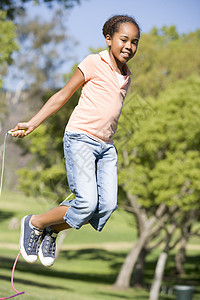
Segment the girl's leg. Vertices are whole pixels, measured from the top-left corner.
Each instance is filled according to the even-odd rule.
[[[117,155],[115,147],[112,145],[106,144],[101,155],[97,162],[97,175],[98,197],[98,205],[96,210],[93,216],[90,221],[90,223],[97,231],[101,231],[112,213],[117,207],[117,191],[118,187],[117,180]]]
[[[71,226],[64,221],[65,222],[61,224],[57,224],[49,227],[54,231],[54,232],[59,233],[59,232],[67,229],[72,228]]]
[[[30,220],[31,224],[35,227],[41,230],[42,230],[47,227],[50,227],[54,232],[58,233],[66,229],[73,228],[68,224],[66,223],[63,218],[69,208],[69,207],[61,205],[43,214],[39,215],[33,215]]]
[[[101,144],[98,142],[90,138],[84,134],[74,133],[66,133],[64,139],[64,149],[66,166],[67,170],[67,174],[68,182],[70,189],[75,196],[75,198],[68,201],[64,201],[60,204],[69,207],[69,208],[66,212],[64,219],[67,224],[74,228],[79,229],[83,225],[89,221],[96,209],[98,202],[98,195],[96,177],[96,157],[101,149]]]
[[[40,230],[42,230],[45,228],[50,226],[53,231],[58,232],[65,229],[71,228],[71,226],[67,224],[64,220],[64,217],[66,213],[69,208],[68,206],[61,205],[51,210],[40,215],[33,215],[30,220],[30,221],[32,225]]]

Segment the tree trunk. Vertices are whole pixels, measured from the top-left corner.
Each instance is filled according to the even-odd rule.
[[[114,286],[114,288],[121,289],[125,289],[129,288],[130,284],[130,281],[133,269],[140,253],[148,237],[149,233],[149,229],[146,229],[145,233],[144,231],[143,233],[136,244],[131,250],[129,254],[128,254],[122,267],[119,273],[115,283]]]
[[[176,265],[176,273],[180,276],[184,275],[185,274],[183,265],[185,261],[185,256],[187,241],[185,238],[182,238],[181,241],[181,247],[179,251],[176,255],[175,259]]]
[[[144,276],[145,262],[146,256],[148,252],[147,251],[145,246],[144,246],[141,251],[137,262],[135,267],[133,281],[131,285],[134,286],[138,286],[142,287],[144,283]]]
[[[174,242],[174,246],[170,248],[170,243],[172,239],[173,234],[176,228],[176,225],[174,224],[173,223],[167,231],[165,248],[163,252],[161,253],[157,262],[156,268],[154,276],[154,280],[151,287],[149,298],[149,300],[158,300],[159,298],[159,296],[160,288],[164,272],[167,259],[169,251],[177,244],[175,243]]]
[[[119,289],[126,289],[130,287],[131,276],[133,271],[134,266],[138,259],[138,257],[147,240],[151,234],[152,228],[158,218],[160,218],[163,214],[165,210],[165,204],[161,204],[158,208],[154,216],[153,216],[148,219],[146,212],[137,204],[137,198],[128,193],[127,195],[136,216],[140,228],[139,233],[140,231],[140,236],[138,241],[127,256],[124,263],[123,264],[120,271],[114,284],[114,288]]]
[[[161,282],[162,280],[165,267],[168,255],[168,252],[165,252],[165,251],[161,253],[157,262],[154,278],[153,284],[152,284],[150,292],[149,300],[158,300],[159,296]]]
[[[176,271],[180,277],[181,276],[184,275],[184,268],[183,266],[185,261],[186,253],[186,248],[187,244],[190,234],[191,226],[186,227],[182,228],[182,235],[181,242],[180,240],[181,245],[180,249],[176,255],[175,259],[176,265]]]

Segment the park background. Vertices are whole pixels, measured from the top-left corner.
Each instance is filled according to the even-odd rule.
[[[59,258],[52,269],[46,269],[39,264],[32,266],[28,265],[21,259],[17,266],[15,280],[18,290],[26,290],[25,299],[95,299],[175,299],[174,284],[195,286],[194,299],[200,299],[199,240],[199,199],[200,161],[199,148],[200,144],[199,123],[200,62],[199,55],[200,34],[199,14],[200,2],[195,0],[189,1],[113,1],[55,1],[17,1],[11,8],[13,1],[1,1],[0,36],[1,49],[0,54],[1,82],[0,105],[0,144],[2,152],[5,133],[19,121],[27,119],[35,113],[47,99],[67,81],[79,62],[88,54],[105,49],[105,44],[101,29],[105,21],[114,14],[126,13],[135,16],[142,29],[142,35],[137,55],[129,64],[133,78],[124,106],[115,140],[115,144],[118,150],[119,196],[119,207],[102,233],[96,233],[89,225],[79,231],[71,230],[59,240],[60,248]],[[8,136],[7,140],[3,192],[0,201],[0,297],[11,295],[10,275],[13,262],[18,252],[19,228],[20,219],[27,213],[40,213],[55,206],[71,193],[67,186],[62,150],[62,138],[65,125],[76,103],[81,91],[77,91],[64,108],[45,122],[31,135],[25,140],[17,141]],[[64,8],[64,3],[73,6]]]

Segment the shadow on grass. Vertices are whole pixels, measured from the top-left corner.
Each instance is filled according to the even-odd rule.
[[[44,276],[48,278],[65,279],[109,285],[112,285],[115,281],[121,266],[126,256],[126,252],[107,251],[102,249],[85,249],[79,250],[61,251],[59,259],[64,263],[68,261],[72,262],[75,261],[80,261],[80,268],[81,272],[76,271],[72,272],[64,271],[60,271],[53,268],[48,269],[39,264],[30,265],[25,262],[20,260],[17,266],[17,270],[24,273],[24,279],[15,279],[15,281],[25,284],[28,284],[51,289],[66,289],[61,286],[44,284],[39,281],[30,281],[26,279],[26,273],[31,273],[37,276],[37,275]],[[169,288],[177,284],[187,285],[191,285],[195,286],[195,294],[200,292],[199,281],[200,283],[200,265],[197,263],[200,259],[199,255],[193,256],[187,256],[185,264],[185,271],[186,275],[182,278],[178,278],[174,271],[174,263],[175,259],[174,255],[170,255],[168,259],[162,284]],[[96,261],[97,259],[100,263],[106,261],[107,266],[109,266],[110,270],[109,274],[104,272],[103,268],[100,270],[89,272],[87,269],[84,273],[84,267],[81,271],[81,262],[92,264],[92,261]],[[145,285],[149,290],[153,277],[156,264],[156,260],[147,260],[144,277],[145,277]],[[0,259],[0,269],[12,270],[13,260],[2,256]],[[163,295],[159,298],[163,300],[168,299],[173,299],[167,296]],[[116,294],[108,291],[109,296],[116,298]],[[0,278],[4,280],[11,280],[6,276],[1,276]],[[145,299],[142,295],[137,297],[137,299]],[[125,298],[123,299],[129,299],[128,294]]]
[[[19,261],[17,265],[17,270],[20,271],[24,273],[31,273],[37,275],[48,275],[48,273],[44,271],[44,267],[38,264],[33,265],[27,264],[29,263]],[[73,289],[64,287],[59,285],[55,285],[42,283],[38,280],[36,283],[35,281],[26,279],[26,276],[23,276],[25,279],[16,278],[15,276],[14,281],[16,283],[20,283],[26,285],[34,286],[43,288],[54,289],[60,289],[68,291],[73,291]],[[13,266],[14,260],[4,257],[0,257],[0,270],[3,269],[7,269],[11,271]],[[0,280],[8,281],[8,283],[11,279],[11,277],[10,276],[0,275]],[[53,272],[54,273],[50,275],[53,277],[57,277],[57,273]]]
[[[108,250],[100,249],[94,249],[93,248],[89,249],[74,250],[68,251],[62,251],[60,254],[60,258],[65,259],[67,259],[67,261],[74,260],[87,261],[92,264],[93,261],[106,262],[106,263],[109,267],[111,271],[110,274],[103,274],[92,273],[91,276],[87,274],[88,275],[84,274],[83,277],[86,278],[86,282],[88,279],[94,282],[99,282],[105,284],[113,284],[119,271],[122,264],[127,254],[126,252],[106,251]],[[91,277],[92,278],[88,278],[88,276]]]
[[[90,249],[71,250],[69,251],[61,251],[60,256],[68,260],[79,259],[94,261],[99,260],[107,261],[111,263],[110,266],[112,266],[114,268],[121,265],[121,263],[116,263],[120,260],[120,262],[125,258],[127,253],[125,252],[108,251],[103,249],[96,249],[92,248]]]
[[[14,279],[15,283],[19,283],[22,284],[26,286],[26,285],[30,285],[32,287],[34,286],[42,288],[50,289],[54,290],[55,289],[59,289],[69,291],[73,291],[73,289],[63,287],[63,286],[48,284],[41,283],[37,282],[37,283],[31,280],[21,279],[18,278]],[[1,276],[0,274],[0,280],[9,281],[11,280],[9,276]]]
[[[123,300],[127,299],[130,300],[128,299],[132,300],[136,298],[133,298],[134,296],[133,294],[125,295],[122,293],[118,295],[116,293],[108,292],[99,292],[98,294],[102,296],[102,300],[103,299],[106,297],[104,296],[108,297],[108,295],[111,300],[113,296],[113,299],[123,299]],[[140,299],[142,300],[147,299],[147,296],[141,295],[136,294],[138,295],[136,296],[135,297],[137,297],[137,300],[141,300]]]
[[[101,273],[99,274],[91,272],[90,273],[86,271],[85,273],[61,271],[56,270],[53,268],[49,268],[51,269],[45,267],[40,264],[35,264],[31,265],[25,262],[20,260],[17,265],[17,270],[24,273],[31,273],[36,275],[45,276],[51,278],[55,277],[56,279],[61,278],[73,280],[106,284],[112,284],[116,277],[116,272],[111,272],[111,274],[107,274]],[[110,261],[111,268],[115,269],[115,265],[121,266],[114,261],[120,258],[122,261],[126,254],[117,253],[115,252],[111,252],[99,249],[86,249],[88,250],[66,251],[62,251],[60,255],[60,259],[64,261],[71,260],[77,260],[79,259],[87,261],[87,259],[89,263],[93,260],[104,260]],[[6,269],[11,270],[13,265],[14,260],[1,256],[0,259],[0,269]],[[25,278],[24,282],[20,279],[15,279],[15,281],[21,282],[29,284]],[[3,278],[0,275],[0,278],[7,280],[7,277]],[[39,286],[41,285],[36,283],[34,284]],[[50,285],[49,288],[53,288]],[[34,283],[30,283],[31,285]]]
[[[14,214],[13,212],[1,211],[0,212],[0,222],[1,222],[9,218],[11,218],[15,215]]]

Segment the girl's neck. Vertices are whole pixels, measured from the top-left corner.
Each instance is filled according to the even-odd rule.
[[[111,64],[114,70],[115,71],[120,74],[125,75],[126,75],[126,72],[124,66],[125,68],[125,64],[123,64],[115,59],[115,57],[113,56],[111,51],[109,51],[109,53]]]

